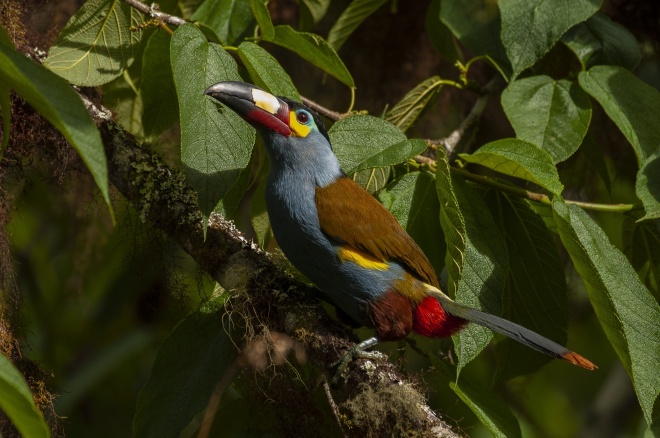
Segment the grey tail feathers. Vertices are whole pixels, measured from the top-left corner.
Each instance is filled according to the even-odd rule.
[[[450,314],[480,325],[513,339],[533,349],[552,357],[566,360],[575,365],[580,366],[588,370],[592,370],[598,368],[593,363],[576,353],[571,351],[555,342],[538,334],[522,326],[497,316],[486,313],[457,303],[439,289],[427,284],[427,291],[436,297],[445,311]]]

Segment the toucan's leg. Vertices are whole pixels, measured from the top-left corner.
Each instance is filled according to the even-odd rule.
[[[379,359],[383,357],[383,354],[379,352],[369,352],[365,350],[374,346],[380,342],[377,337],[371,337],[359,343],[352,348],[338,361],[330,365],[337,368],[336,372],[331,382],[336,383],[347,367],[352,361],[359,358],[364,359]]]

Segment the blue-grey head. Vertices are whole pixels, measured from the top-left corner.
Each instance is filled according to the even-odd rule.
[[[326,174],[336,177],[341,173],[336,157],[334,156],[327,131],[318,114],[310,108],[302,104],[283,97],[277,97],[253,85],[241,82],[228,81],[216,83],[204,92],[227,106],[248,121],[261,134],[268,149],[273,166],[304,168],[315,173]],[[328,179],[322,176],[322,180]]]

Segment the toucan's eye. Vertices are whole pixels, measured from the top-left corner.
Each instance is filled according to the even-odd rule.
[[[299,123],[306,125],[309,121],[310,117],[308,113],[303,111],[301,111],[297,113],[296,118]]]

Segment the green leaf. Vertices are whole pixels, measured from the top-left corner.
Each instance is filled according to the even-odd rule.
[[[459,154],[463,160],[490,168],[500,173],[535,183],[555,194],[560,195],[564,187],[559,179],[557,170],[550,155],[532,144],[521,140],[513,139],[503,139],[484,145],[472,154]]]
[[[241,81],[236,64],[232,57],[215,44],[207,42],[202,33],[192,25],[183,25],[173,35],[170,49],[171,53],[173,76],[179,102],[181,126],[181,159],[186,169],[189,181],[198,194],[200,207],[205,215],[209,214],[236,183],[243,169],[248,165],[255,139],[255,131],[234,112],[228,110],[212,99],[204,95],[205,89],[215,83],[228,80]]]
[[[638,222],[634,223],[630,245],[627,249],[627,254],[634,268],[638,273],[641,279],[654,293],[657,299],[660,299],[660,220],[650,220],[652,221]]]
[[[176,438],[185,427],[207,404],[214,388],[237,357],[237,349],[234,343],[242,337],[236,328],[223,320],[225,311],[222,305],[211,302],[181,321],[164,342],[157,355],[149,379],[139,394],[133,425],[133,435],[141,437]]]
[[[639,170],[637,175],[636,190],[637,197],[642,201],[646,214],[641,220],[660,218],[660,151],[647,159]]]
[[[256,85],[277,96],[284,96],[300,102],[300,97],[297,90],[292,82],[290,77],[273,56],[256,44],[249,42],[242,42],[238,49],[238,53],[250,76]]]
[[[532,66],[547,53],[563,35],[566,31],[577,24],[586,20],[598,11],[603,0],[564,0],[556,1],[534,0],[500,0],[498,3],[501,15],[502,23],[501,39],[513,69],[514,78],[527,68]]]
[[[275,32],[268,9],[265,2],[262,0],[248,0],[249,5],[256,20],[259,27],[262,38],[267,41],[271,41],[275,37]]]
[[[486,55],[490,57],[504,77],[508,78],[511,74],[512,70],[500,37],[500,15],[496,3],[488,0],[441,0],[440,19],[465,46],[475,55]]]
[[[565,80],[556,81],[548,76],[533,76],[511,82],[501,95],[501,103],[516,133],[517,138],[534,144],[548,152],[555,163],[566,160],[578,149],[589,127],[592,112],[589,97],[576,83]]]
[[[269,41],[286,48],[296,53],[304,59],[323,70],[349,87],[355,87],[354,81],[346,67],[337,54],[327,42],[319,36],[311,33],[298,32],[287,25],[280,25],[275,27],[275,31],[273,39]]]
[[[440,272],[443,266],[446,249],[445,239],[439,224],[439,214],[440,206],[435,187],[435,180],[431,175],[421,172],[415,172],[406,174],[390,183],[379,195],[379,199],[418,244],[429,260],[436,271]]]
[[[463,380],[458,384],[450,382],[450,387],[471,410],[478,417],[481,422],[495,437],[510,438],[522,436],[518,421],[511,411],[510,411],[506,402],[498,397],[492,392],[483,387],[478,387]]]
[[[373,194],[379,192],[388,182],[391,172],[391,166],[386,166],[384,167],[375,167],[370,169],[366,169],[356,172],[352,175],[352,179],[355,181],[366,190]]]
[[[620,67],[610,66],[596,66],[585,72],[581,72],[578,77],[580,86],[589,94],[598,101],[608,115],[618,127],[633,147],[637,155],[640,166],[653,154],[657,151],[660,145],[660,126],[657,122],[657,116],[660,112],[660,92],[654,88],[646,84],[630,72]]]
[[[603,64],[608,65],[617,65],[630,70],[634,69],[640,62],[641,54],[639,45],[633,35],[624,27],[612,21],[603,12],[598,12],[585,22],[576,25],[563,35],[562,40],[578,58],[582,64],[584,69],[588,69],[595,65]]]
[[[421,115],[424,109],[428,107],[434,100],[440,90],[442,85],[440,77],[434,76],[420,83],[410,91],[393,107],[385,114],[385,120],[397,126],[400,130],[404,132],[410,128],[418,119]]]
[[[432,0],[426,13],[425,26],[426,31],[432,44],[444,58],[450,61],[455,61],[462,60],[462,54],[448,27],[440,20],[440,8],[441,0]]]
[[[47,437],[51,436],[49,428],[42,417],[35,404],[29,389],[21,374],[13,365],[8,358],[0,353],[0,409],[11,421],[22,436],[32,438]]]
[[[540,216],[523,199],[511,197],[499,192],[490,192],[494,195],[487,197],[487,203],[505,239],[508,251],[509,269],[508,293],[507,318],[565,346],[567,338],[566,332],[568,325],[568,308],[567,291],[563,266],[553,237]],[[532,373],[551,360],[548,356],[540,354],[508,337],[497,343],[496,351],[498,366],[496,377],[497,382],[505,381],[517,376]]]
[[[142,75],[141,88],[140,92],[143,104],[142,123],[146,137],[156,136],[163,132],[178,120],[178,104],[173,80],[169,47],[171,38],[165,31],[157,30],[149,39],[143,55]]]
[[[78,153],[92,175],[106,203],[110,206],[106,157],[100,135],[91,117],[77,94],[64,80],[5,45],[0,44],[0,82],[5,84],[12,89],[49,121],[65,137]],[[114,220],[112,209],[110,213]]]
[[[422,152],[426,149],[426,143],[420,139],[407,140],[405,135],[393,125],[381,119],[366,115],[355,115],[341,120],[334,124],[329,131],[330,141],[344,171],[350,175],[357,171],[374,167],[380,167],[399,163]]]
[[[244,0],[205,0],[203,4],[196,10],[191,20],[198,21],[212,29],[224,45],[232,45],[240,39],[250,33],[254,19],[251,11],[250,4]]]
[[[332,0],[298,0],[299,8],[301,17],[300,18],[300,29],[305,30],[309,29],[315,24],[319,22],[325,15]]]
[[[139,26],[143,21],[143,15],[121,0],[88,0],[69,21],[50,50],[44,64],[48,68],[74,85],[85,86],[96,86],[108,83],[119,76],[133,63],[137,46],[141,39],[142,31],[128,29],[132,26]]]
[[[554,213],[561,239],[585,285],[590,300],[601,325],[630,377],[647,422],[651,424],[653,404],[660,392],[660,375],[657,371],[660,358],[660,307],[621,252],[611,244],[605,234],[582,209],[573,205],[567,205],[557,197],[553,201]]]
[[[257,241],[261,248],[267,248],[271,240],[273,235],[269,220],[266,204],[266,193],[267,179],[263,177],[263,179],[254,192],[251,200],[250,211],[251,220]]]
[[[349,37],[366,18],[388,1],[386,0],[352,0],[348,7],[342,13],[329,31],[327,42],[337,52]]]
[[[446,239],[447,251],[445,262],[448,273],[448,285],[449,293],[455,296],[456,301],[492,314],[502,315],[502,292],[505,287],[508,266],[505,242],[496,226],[492,216],[481,198],[471,190],[462,177],[450,173],[448,159],[441,147],[438,151],[436,187],[441,207],[440,216],[440,223]],[[456,352],[459,359],[457,373],[481,352],[492,338],[492,331],[475,324],[470,324],[453,337]]]

